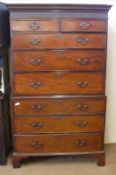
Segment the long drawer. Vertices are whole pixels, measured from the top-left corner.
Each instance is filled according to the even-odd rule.
[[[69,114],[88,113],[96,113],[105,112],[105,98],[96,96],[97,97],[84,97],[66,98],[28,98],[29,99],[24,98],[20,99],[12,100],[12,106],[13,114],[16,115],[56,115]]]
[[[12,40],[12,45],[13,49],[54,49],[77,48],[98,48],[103,49],[101,48],[106,48],[106,35],[104,34],[60,34],[62,33],[54,34],[30,34],[24,33],[26,34],[21,33],[19,34],[14,34]]]
[[[19,72],[28,71],[39,71],[62,70],[69,70],[88,71],[93,71],[104,70],[105,68],[105,64],[106,60],[105,59],[106,55],[105,51],[95,50],[93,52],[90,50],[75,50],[71,51],[67,50],[68,51],[63,50],[51,51],[46,50],[44,51],[19,51],[13,52],[13,67],[14,71],[21,71]]]
[[[49,73],[44,72],[40,73],[40,72],[33,74],[34,73],[26,74],[14,74],[14,78],[13,82],[14,88],[13,87],[14,94],[25,95],[30,95],[57,94],[103,94],[104,92],[105,80],[105,74],[102,72],[87,73],[69,72],[58,71],[56,72],[47,72]]]
[[[104,115],[78,115],[74,115],[72,116],[50,116],[48,117],[44,116],[40,116],[32,117],[34,116],[22,117],[14,117],[14,132],[17,133],[51,133],[53,132],[58,133],[69,132],[67,133],[74,132],[103,132],[104,130]]]
[[[15,148],[14,148],[17,153],[38,153],[60,153],[81,152],[91,152],[103,150],[103,136],[99,134],[44,134],[41,135],[32,135],[26,136],[28,135],[16,136],[14,138],[14,144]]]

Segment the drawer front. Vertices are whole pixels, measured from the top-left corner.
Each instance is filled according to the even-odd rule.
[[[15,136],[14,140],[15,144],[15,152],[20,153],[44,153],[61,153],[61,152],[65,153],[76,152],[86,152],[99,151],[103,149],[103,136],[98,134],[58,134],[48,134],[46,135],[42,135],[24,136]]]
[[[48,99],[44,98],[36,99],[31,98],[27,99],[22,99],[13,100],[12,103],[12,108],[14,115],[52,115],[65,114],[69,114],[88,113],[96,113],[105,112],[105,98],[103,97],[96,98],[88,97],[90,98],[82,97],[84,98],[80,97],[75,98],[69,98],[65,99],[61,98],[55,99],[52,98]]]
[[[50,49],[55,49],[72,48],[106,48],[106,35],[104,34],[43,34],[14,34],[12,42],[12,47],[15,49],[43,49],[41,48]]]
[[[74,72],[69,73],[60,71],[56,72],[52,72],[44,73],[46,72],[40,73],[39,72],[36,74],[15,74],[14,77],[14,94],[25,95],[33,95],[52,94],[95,94],[104,93],[104,73],[100,72],[94,73],[72,73]]]
[[[102,115],[83,115],[81,116],[53,116],[47,117],[43,116],[35,117],[15,117],[14,120],[14,129],[15,133],[48,133],[57,132],[55,133],[62,132],[103,132],[104,130],[104,116]]]
[[[101,20],[83,20],[79,19],[81,20],[75,19],[62,19],[61,22],[61,31],[66,32],[106,32],[107,28],[107,24],[105,20],[103,21],[104,20],[99,21]]]
[[[91,71],[104,70],[105,68],[105,64],[106,60],[105,59],[106,55],[104,51],[95,51],[97,50],[92,51],[88,50],[90,51],[83,50],[85,51],[77,50],[79,51],[65,51],[61,50],[53,51],[49,51],[45,50],[47,51],[17,51],[13,53],[13,65],[14,71],[41,71],[48,70],[46,71],[55,70],[72,70],[87,71]]]
[[[38,31],[47,32],[51,32],[58,31],[58,24],[56,20],[45,19],[42,19],[38,20],[13,20],[11,23],[11,25],[12,31],[27,32],[40,32]]]

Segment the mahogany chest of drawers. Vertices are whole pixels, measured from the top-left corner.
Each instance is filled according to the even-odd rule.
[[[88,154],[96,158],[99,166],[103,166],[105,164],[104,141],[104,128],[106,101],[105,92],[105,77],[106,63],[107,41],[107,35],[108,11],[111,6],[103,5],[21,5],[14,5],[9,5],[10,13],[11,41],[10,72],[11,90],[11,111],[12,131],[14,147],[13,160],[14,167],[19,167],[22,160],[32,156],[61,155],[71,155]]]

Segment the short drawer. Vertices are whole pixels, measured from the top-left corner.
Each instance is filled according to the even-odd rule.
[[[48,153],[59,153],[82,152],[86,152],[99,151],[103,149],[103,136],[98,134],[45,134],[44,135],[22,136],[15,136],[14,139],[14,146],[15,152],[20,153],[43,153],[41,154]]]
[[[106,32],[107,28],[107,24],[105,20],[95,20],[79,19],[62,19],[61,22],[61,31],[66,32]]]
[[[66,50],[68,51],[63,50],[51,51],[46,50],[44,51],[17,51],[13,52],[13,67],[14,71],[20,71],[18,72],[29,71],[40,71],[63,70],[69,70],[88,71],[92,71],[103,70],[105,69],[106,55],[105,51],[101,51],[93,50],[94,51],[86,50],[81,50],[75,51],[77,50],[70,51]]]
[[[105,98],[101,96],[97,97],[97,96],[95,97],[76,97],[70,98],[72,97],[62,98],[39,98],[33,99],[35,98],[30,98],[24,99],[26,98],[16,99],[12,101],[12,106],[13,114],[16,115],[50,115],[69,114],[88,113],[96,113],[105,112]]]
[[[35,95],[54,94],[58,95],[63,94],[103,94],[104,92],[105,81],[104,78],[105,74],[102,72],[85,73],[69,72],[58,71],[56,72],[47,72],[49,73],[43,72],[40,73],[40,72],[33,74],[34,73],[26,74],[15,74],[14,76],[14,80],[13,85],[14,83],[13,93],[19,95]]]
[[[103,132],[104,130],[104,115],[78,115],[73,115],[71,116],[48,116],[50,117],[42,116],[34,117],[30,116],[24,117],[14,117],[14,132],[17,133],[31,133],[29,134],[36,133],[49,133],[56,132],[54,133],[72,132]]]
[[[43,49],[41,48],[49,49],[53,49],[78,48],[106,48],[106,35],[104,34],[25,34],[27,33],[23,34],[19,33],[21,34],[14,34],[12,38],[12,47],[15,49]]]
[[[12,20],[11,23],[11,27],[12,31],[25,32],[40,32],[38,31],[47,32],[51,32],[58,31],[59,27],[58,29],[58,24],[56,20],[50,19],[41,19],[37,20],[39,19],[35,20],[32,19],[28,20]]]

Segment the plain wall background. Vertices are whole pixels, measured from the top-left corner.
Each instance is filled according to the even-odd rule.
[[[95,4],[99,3],[104,4],[113,4],[113,6],[110,11],[109,14],[108,34],[108,49],[107,60],[106,85],[107,104],[106,121],[105,140],[106,143],[116,143],[116,0],[95,0],[97,1],[89,0],[81,0],[81,2],[80,1],[80,0],[40,0],[24,0],[26,1],[20,0],[4,0],[1,2],[11,3],[90,3]]]

